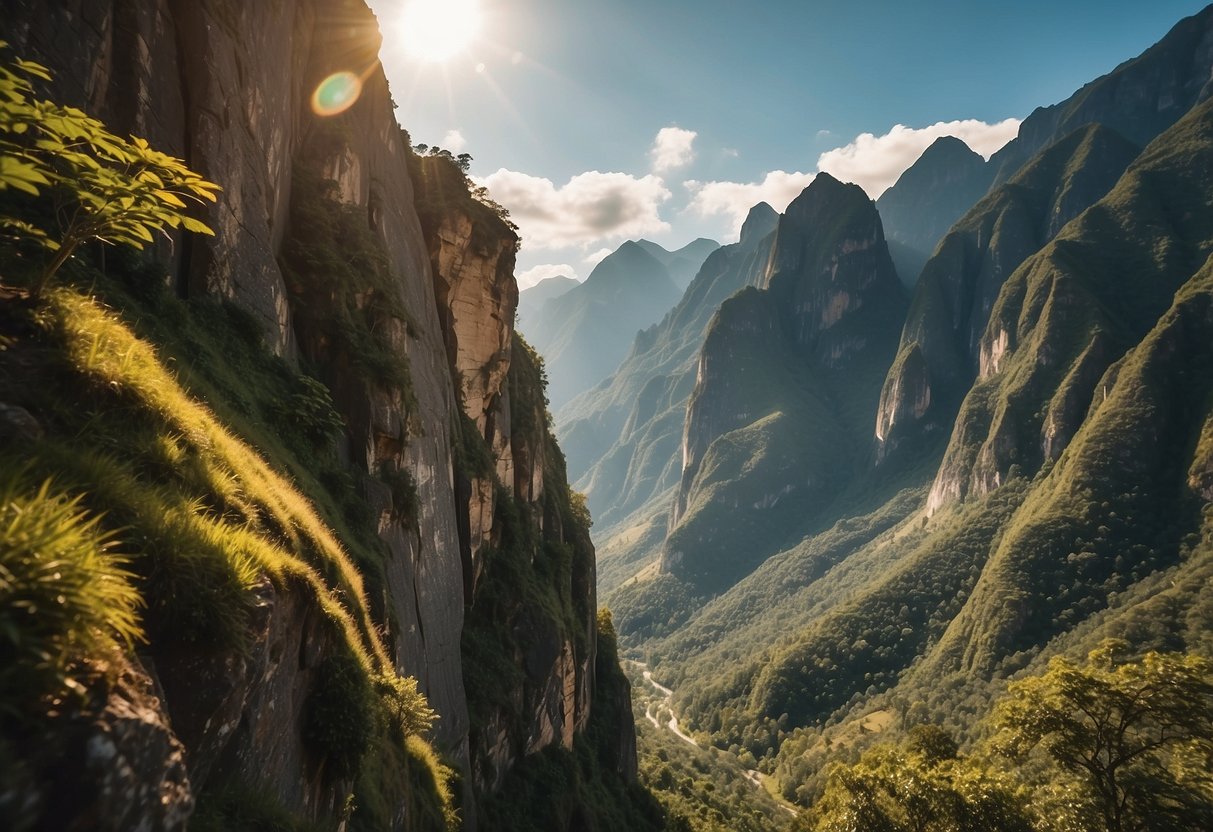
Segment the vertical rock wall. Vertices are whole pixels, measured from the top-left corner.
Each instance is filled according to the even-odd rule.
[[[517,290],[513,275],[516,236],[499,219],[489,235],[475,207],[442,206],[424,236],[408,165],[411,155],[376,56],[380,40],[375,19],[362,0],[270,0],[248,4],[215,0],[92,0],[47,2],[18,2],[4,32],[15,53],[48,65],[56,75],[51,96],[101,117],[114,132],[141,135],[224,187],[221,199],[201,217],[217,232],[213,238],[178,239],[164,247],[179,293],[232,299],[263,322],[269,347],[289,361],[304,360],[328,387],[348,430],[342,453],[376,518],[385,552],[386,587],[378,606],[399,671],[416,677],[439,717],[435,730],[439,747],[462,769],[491,750],[471,751],[460,642],[480,550],[496,543],[497,483],[531,509],[546,534],[562,541],[562,521],[545,506],[545,471],[553,463],[546,433],[514,435],[508,385]],[[178,732],[166,734],[166,766],[184,750],[192,788],[199,791],[214,770],[241,772],[273,786],[287,808],[320,821],[340,817],[347,784],[322,784],[309,774],[299,746],[301,691],[326,644],[310,621],[316,612],[290,592],[266,589],[249,656],[174,656],[149,669],[151,686],[164,677],[164,697],[147,701],[151,721]],[[292,288],[281,267],[284,242],[290,239],[293,203],[305,175],[335,182],[329,197],[341,210],[361,214],[381,246],[394,281],[389,302],[405,316],[385,319],[378,335],[408,368],[411,390],[367,382],[348,370],[357,357],[342,353],[313,321],[333,294]],[[593,554],[564,592],[589,618],[578,622],[581,638],[538,632],[535,641],[553,648],[528,655],[530,683],[516,698],[531,713],[522,736],[509,736],[503,766],[555,742],[569,748],[588,718],[594,674]],[[492,475],[477,477],[458,495],[451,450],[460,406],[493,455]],[[345,113],[327,120],[312,113],[310,94],[327,75],[350,70],[363,78],[361,97]],[[405,520],[393,512],[392,493],[376,476],[384,470],[407,471],[417,487],[418,517]],[[528,404],[527,422],[545,424],[541,398]],[[369,292],[356,299],[363,311],[382,299]],[[465,820],[474,824],[470,790],[465,792]],[[176,816],[188,816],[188,793],[179,801]]]

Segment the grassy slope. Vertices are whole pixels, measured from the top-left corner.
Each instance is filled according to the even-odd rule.
[[[80,496],[128,554],[145,607],[143,622],[152,652],[182,647],[215,651],[244,649],[248,620],[261,580],[268,579],[280,590],[301,593],[323,611],[335,639],[348,652],[351,684],[368,693],[395,675],[365,588],[379,583],[379,551],[371,519],[365,516],[349,475],[326,448],[339,422],[322,390],[263,351],[259,334],[242,315],[208,301],[183,303],[159,290],[160,276],[135,266],[117,280],[80,268],[73,287],[58,288],[35,310],[7,303],[3,321],[11,340],[3,362],[0,397],[33,412],[46,432],[33,446],[8,447],[1,458],[5,469],[21,468],[30,484],[50,477],[57,488]],[[373,735],[340,749],[347,737],[318,735],[317,752],[343,755],[352,772],[363,772],[355,793],[366,795],[360,819],[374,825],[384,791],[398,798],[409,782],[419,787],[420,810],[442,822],[445,777],[416,738],[393,737],[389,723],[371,713]],[[364,699],[375,712],[391,710],[391,696]],[[210,812],[204,793],[200,813]]]

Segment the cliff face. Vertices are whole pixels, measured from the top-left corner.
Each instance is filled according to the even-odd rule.
[[[491,209],[470,199],[462,174],[444,159],[414,161],[376,60],[379,38],[375,18],[360,0],[296,0],[278,3],[22,3],[5,25],[15,53],[45,63],[56,74],[50,97],[85,108],[119,133],[139,134],[224,187],[222,199],[202,217],[217,232],[214,238],[183,239],[164,252],[178,295],[231,301],[257,319],[268,348],[294,367],[301,363],[325,385],[343,425],[337,476],[377,532],[375,591],[366,600],[394,669],[416,679],[438,716],[434,736],[443,755],[470,775],[474,761],[491,757],[499,774],[548,745],[571,746],[588,721],[595,675],[593,548],[568,543],[579,527],[548,504],[569,499],[557,450],[546,429],[542,387],[533,373],[523,405],[511,406],[512,327],[518,292],[512,275],[516,237]],[[145,733],[126,732],[117,720],[100,721],[139,754],[162,753],[128,769],[127,799],[140,778],[178,784],[160,800],[143,787],[145,809],[183,822],[195,796],[220,781],[266,788],[286,810],[328,826],[342,816],[351,781],[319,776],[301,733],[308,718],[307,695],[338,648],[319,625],[325,613],[292,584],[267,583],[254,595],[246,651],[172,649],[152,643],[152,661],[132,661],[130,691],[157,690],[139,700]],[[567,567],[534,579],[554,597],[559,621],[479,617],[479,625],[510,628],[535,647],[524,656],[504,653],[500,661],[526,661],[526,677],[501,690],[516,703],[515,722],[500,731],[472,730],[468,712],[465,607],[474,608],[488,550],[528,558],[559,547],[578,548]],[[312,113],[308,99],[324,77],[344,69],[363,75],[362,95],[345,113],[325,120]],[[501,776],[482,776],[465,778],[464,823],[475,825],[475,785],[490,792]],[[402,804],[388,808],[395,828],[424,828],[423,817]],[[520,545],[506,546],[502,516],[512,511]],[[122,710],[122,690],[103,708]],[[120,829],[133,815],[107,816]]]
[[[520,759],[552,746],[570,751],[588,723],[595,684],[595,612],[594,551],[588,537],[588,517],[574,508],[561,453],[550,433],[540,361],[512,330],[518,293],[512,270],[518,238],[493,207],[470,198],[464,175],[447,159],[432,156],[414,160],[419,207],[449,357],[462,405],[457,450],[452,467],[466,572],[465,673],[472,705],[472,775],[480,793],[495,793]],[[486,675],[485,670],[506,662],[511,671],[505,677]]]

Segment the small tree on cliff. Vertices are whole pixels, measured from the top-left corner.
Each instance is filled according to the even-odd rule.
[[[151,148],[143,138],[131,137],[128,141],[108,131],[103,123],[79,110],[35,98],[33,79],[51,80],[48,69],[36,63],[16,58],[0,66],[0,196],[51,197],[51,220],[39,223],[37,210],[19,199],[6,199],[0,213],[0,233],[11,242],[32,243],[45,256],[30,287],[30,297],[37,298],[64,263],[85,243],[92,241],[141,247],[153,240],[153,233],[176,227],[195,233],[214,234],[206,224],[185,215],[190,203],[214,202],[219,187],[192,171],[180,160]],[[0,40],[0,50],[8,46]]]

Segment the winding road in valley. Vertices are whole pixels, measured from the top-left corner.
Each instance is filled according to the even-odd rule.
[[[653,679],[651,671],[644,669],[643,674],[644,680],[655,688],[664,697],[663,704],[669,712],[671,718],[663,725],[680,739],[693,746],[699,747],[699,743],[680,729],[678,720],[670,704],[674,692],[670,689],[665,687]],[[657,727],[663,727],[658,718],[653,712],[653,707],[651,703],[646,708],[646,718]]]
[[[695,739],[681,730],[678,719],[673,711],[671,702],[674,691],[662,685],[653,678],[652,673],[643,662],[627,660],[641,669],[644,681],[655,689],[663,698],[656,705],[648,703],[645,710],[645,718],[657,728],[665,728],[685,743],[698,748],[702,747]],[[766,791],[761,772],[751,769],[742,769],[743,776],[756,788],[761,791]],[[786,812],[794,816],[798,812],[782,801],[776,803]],[[669,720],[663,723],[659,718],[663,707],[669,714]]]

